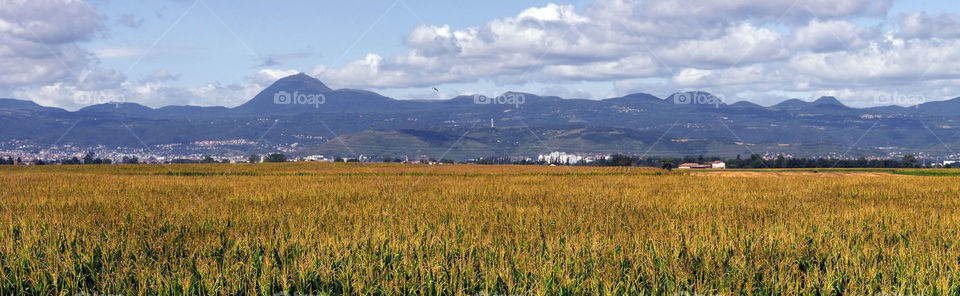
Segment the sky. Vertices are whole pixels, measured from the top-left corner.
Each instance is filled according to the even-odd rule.
[[[278,78],[302,72],[318,78],[332,88],[368,89],[398,99],[443,100],[462,94],[496,95],[510,90],[572,98],[601,99],[646,92],[663,98],[680,91],[703,90],[718,95],[727,102],[749,101],[768,106],[792,97],[810,101],[822,96],[834,96],[849,106],[907,105],[960,97],[960,4],[952,0],[740,0],[718,1],[691,0],[471,1],[372,0],[364,1],[127,0],[0,0],[0,96],[31,100],[43,105],[75,110],[90,104],[123,101],[158,107],[170,105],[235,106],[244,103]]]

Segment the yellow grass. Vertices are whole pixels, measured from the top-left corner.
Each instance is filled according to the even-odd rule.
[[[0,294],[73,295],[77,293],[166,294],[385,294],[741,294],[959,295],[960,283],[960,177],[946,177],[843,174],[669,174],[650,169],[489,166],[426,166],[317,164],[138,166],[57,166],[30,168],[0,168]]]

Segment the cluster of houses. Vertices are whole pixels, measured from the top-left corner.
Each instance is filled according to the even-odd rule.
[[[549,154],[542,154],[538,155],[537,161],[540,162],[554,164],[571,164],[569,165],[577,164],[581,162],[590,163],[603,159],[608,159],[609,155],[574,154],[556,151]]]
[[[708,163],[703,164],[697,163],[684,163],[679,165],[678,169],[725,169],[726,167],[725,162],[721,161],[716,161]]]

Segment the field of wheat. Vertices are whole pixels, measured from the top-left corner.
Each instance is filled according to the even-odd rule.
[[[573,294],[787,295],[804,294],[831,295],[960,295],[960,177],[899,175],[863,172],[781,172],[671,173],[650,169],[520,166],[420,166],[337,164],[221,165],[155,166],[61,166],[0,168],[0,294],[71,295],[81,294],[170,295],[246,294],[251,295],[361,294],[538,295]]]

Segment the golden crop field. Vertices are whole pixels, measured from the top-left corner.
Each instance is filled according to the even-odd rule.
[[[806,295],[960,295],[960,178],[947,176],[909,176],[870,172],[773,172],[669,173],[651,169],[520,166],[424,166],[333,164],[222,165],[0,167],[0,294],[73,295],[77,293],[139,295],[267,295],[346,294],[553,295],[559,294]]]

